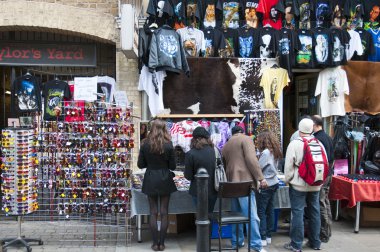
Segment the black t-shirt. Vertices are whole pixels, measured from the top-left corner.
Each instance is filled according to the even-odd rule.
[[[257,54],[256,55],[257,57],[262,58],[272,58],[276,57],[276,55],[278,43],[277,38],[278,40],[278,30],[275,29],[271,27],[265,27],[258,29],[258,36],[257,34],[258,41],[257,48],[258,46],[259,50],[255,50]]]
[[[312,31],[303,29],[301,29],[297,31],[297,35],[299,39],[300,43],[300,49],[297,53],[296,58],[296,66],[299,68],[313,68],[314,66],[314,46],[315,44]]]
[[[242,0],[218,0],[217,8],[222,11],[222,21],[223,19],[222,27],[225,28],[232,28],[236,29],[240,27],[240,16],[239,14],[243,5]]]
[[[314,51],[315,67],[327,67],[332,65],[332,37],[330,29],[318,27],[320,28],[317,28],[313,29],[313,33],[315,44]]]
[[[219,50],[225,48],[225,42],[223,34],[220,30],[212,28],[207,28],[203,30],[204,34],[205,44],[205,52],[204,57],[218,57],[219,55]]]
[[[347,17],[347,26],[351,29],[355,29],[359,27],[363,27],[363,20],[364,10],[363,1],[361,0],[346,0],[345,6],[344,8],[345,14]]]
[[[165,14],[164,9],[165,9],[165,5],[167,5],[167,0],[149,0],[149,1],[146,13],[154,17],[154,21],[159,25],[157,26],[161,26],[164,24],[165,24],[167,17],[166,18],[164,14]]]
[[[332,13],[331,4],[329,0],[316,0],[314,10],[315,8],[315,15],[316,23],[315,27],[322,27],[329,28],[331,24],[331,17]]]
[[[220,27],[221,25],[221,19],[220,14],[217,10],[217,0],[205,0],[200,2],[202,3],[199,7],[198,5],[198,10],[201,21],[201,26],[202,28],[213,27]]]
[[[283,28],[277,33],[278,35],[278,47],[279,63],[281,67],[288,70],[289,77],[290,76],[292,76],[292,68],[295,64],[295,56],[294,52],[299,50],[300,48],[300,42],[294,30],[289,29],[285,28]]]
[[[347,0],[331,0],[330,2],[332,11],[331,22],[332,26],[342,28],[340,27],[345,27],[347,19],[346,18],[344,9],[346,1]]]
[[[220,57],[227,58],[238,57],[239,53],[238,40],[238,31],[235,29],[227,28],[229,29],[223,29],[221,30],[223,33],[225,41],[225,48],[221,48],[219,52]]]
[[[23,113],[27,113],[41,111],[41,100],[40,81],[35,77],[29,74],[24,75],[15,79],[12,86],[11,97],[11,111],[12,116],[16,117]]]
[[[354,31],[357,31],[359,34],[360,35],[363,48],[363,55],[359,56],[358,56],[356,52],[355,53],[352,59],[352,60],[359,61],[367,61],[369,56],[375,53],[375,49],[372,36],[369,32],[361,28],[359,28]]]
[[[58,106],[60,107],[62,106],[62,102],[64,98],[69,99],[71,98],[71,95],[68,83],[63,81],[58,80],[54,80],[52,81],[46,82],[43,87],[44,107],[44,120],[48,121],[52,121],[57,120],[57,116],[55,115],[54,108]],[[58,119],[59,121],[64,120],[64,114],[62,109],[62,112]]]
[[[294,0],[294,12],[297,18],[298,24],[299,29],[310,29],[313,27],[312,23],[315,22],[314,7],[314,0]]]
[[[283,18],[284,16],[283,23],[283,27],[289,29],[295,29],[296,27],[296,22],[294,12],[294,1],[292,0],[279,0],[279,1],[275,8],[279,11],[283,13]]]
[[[256,11],[257,8],[259,3],[259,0],[242,0],[241,13],[241,18],[245,21],[244,23],[250,27],[255,28],[257,28],[261,26],[262,13]]]
[[[332,35],[332,66],[336,66],[346,64],[347,62],[346,51],[345,49],[350,40],[350,36],[348,32],[346,30],[334,27],[333,26],[330,30]]]
[[[365,29],[374,28],[378,28],[380,25],[379,26],[380,18],[380,0],[368,0],[364,1],[364,27]]]
[[[185,17],[186,17],[185,12],[185,7],[182,0],[166,0],[163,10],[163,12],[167,13],[169,16],[174,17],[176,21],[182,22]]]
[[[238,57],[247,58],[253,58],[254,56],[254,52],[257,45],[256,44],[257,36],[256,29],[246,27],[248,28],[240,28],[237,30],[238,34],[239,43],[238,44]]]

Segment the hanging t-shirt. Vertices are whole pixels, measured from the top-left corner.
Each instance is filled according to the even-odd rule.
[[[327,28],[330,27],[331,22],[331,18],[332,12],[330,0],[315,0],[315,8],[314,6],[315,11],[316,27],[323,27]]]
[[[295,64],[295,56],[294,52],[299,50],[300,48],[300,43],[298,37],[295,32],[296,31],[292,30],[286,28],[282,28],[278,33],[278,47],[279,63],[281,67],[288,70],[288,74],[291,75],[292,73],[292,68]]]
[[[19,116],[19,113],[27,113],[41,111],[41,98],[40,83],[38,79],[30,74],[26,74],[26,75],[16,78],[13,83],[11,93],[11,114],[15,117]]]
[[[264,93],[264,109],[273,109],[278,108],[278,101],[280,98],[284,87],[287,86],[290,81],[287,70],[282,68],[266,68],[263,72],[261,79],[260,85],[263,89]]]
[[[376,29],[376,30],[371,28],[371,29],[368,30],[372,36],[373,44],[375,49],[375,53],[369,56],[368,60],[371,61],[373,61],[380,62],[380,29]]]
[[[332,0],[330,1],[332,12],[331,22],[332,26],[340,28],[345,27],[347,19],[346,18],[344,10],[346,0]]]
[[[349,30],[348,32],[350,36],[349,46],[347,47],[346,48],[346,54],[347,60],[351,60],[355,52],[359,55],[359,56],[363,54],[363,49],[360,36],[359,33],[353,30]]]
[[[239,28],[239,11],[242,5],[240,0],[219,0],[217,8],[223,11],[223,22],[222,27],[225,28],[232,28],[234,29]]]
[[[205,51],[203,56],[206,57],[218,57],[219,55],[219,50],[226,47],[225,42],[223,34],[220,30],[212,28],[207,28],[203,30],[204,34],[205,42]]]
[[[139,79],[139,83],[138,88],[139,91],[145,91],[148,97],[148,104],[150,112],[153,117],[160,113],[164,110],[163,95],[163,82],[166,76],[166,72],[164,71],[153,72],[153,73],[149,72],[149,67],[143,66]]]
[[[320,103],[321,113],[322,117],[326,117],[334,115],[344,116],[345,114],[344,100],[345,100],[344,94],[349,95],[349,89],[347,76],[345,71],[339,67],[329,68],[320,71],[315,92],[315,96],[320,95]]]
[[[263,21],[262,19],[263,26],[269,25],[273,28],[278,30],[281,29],[282,25],[282,15],[276,8],[276,6],[279,0],[260,0],[257,8],[257,12],[261,12],[263,15]]]
[[[271,27],[264,27],[258,29],[258,33],[257,35],[258,41],[257,45],[259,48],[259,50],[254,50],[259,54],[255,55],[260,58],[272,58],[276,57],[276,55],[278,43],[277,38],[278,40],[278,31]]]
[[[380,1],[378,0],[367,0],[363,2],[364,4],[364,27],[365,29],[374,28],[378,28],[380,24]]]
[[[337,66],[342,65],[347,63],[347,60],[345,48],[347,44],[348,44],[350,40],[350,36],[348,32],[346,30],[334,27],[335,28],[331,28],[333,52],[332,50],[332,66]]]
[[[222,29],[223,34],[225,41],[225,48],[221,48],[219,53],[220,57],[225,58],[238,57],[239,53],[238,46],[238,33],[236,29],[226,28],[228,29]]]
[[[168,14],[169,16],[173,18],[176,23],[180,23],[184,22],[185,16],[186,18],[185,7],[182,0],[167,0],[164,6],[163,11],[163,12]]]
[[[43,87],[44,107],[44,120],[49,121],[53,121],[57,120],[60,121],[64,120],[64,113],[62,107],[64,99],[71,99],[71,95],[68,83],[64,81],[56,80],[51,80],[53,81],[46,82]],[[61,115],[57,118],[54,108],[58,106],[61,107],[62,111]]]
[[[282,26],[283,27],[289,29],[294,29],[296,28],[296,24],[294,12],[294,1],[292,0],[279,0],[276,6],[276,9],[282,13],[284,17],[283,19]]]
[[[312,1],[310,0],[294,0],[294,12],[297,17],[299,30],[300,29],[311,29],[312,25],[312,20],[314,20],[315,16],[313,15],[314,11],[314,5]]]
[[[312,30],[314,31],[313,32],[315,43],[314,51],[315,61],[315,66],[324,67],[331,66],[332,62],[332,45],[331,40],[332,42],[331,32],[329,29],[325,28],[316,28]]]
[[[183,11],[185,15],[185,23],[187,26],[191,26],[195,28],[199,28],[202,17],[201,18],[200,8],[199,10],[201,3],[199,0],[182,0],[182,4],[181,8],[183,8]],[[168,1],[170,0],[166,0]]]
[[[314,65],[313,60],[313,51],[314,45],[313,32],[308,30],[302,29],[297,31],[297,35],[301,44],[300,50],[298,52],[296,56],[296,66],[299,68],[313,68]]]
[[[363,1],[361,0],[346,0],[345,6],[344,8],[345,14],[347,17],[347,26],[351,29],[355,29],[359,27],[363,27],[363,20],[364,10]]]
[[[116,82],[114,78],[107,76],[97,76],[97,82],[98,90],[105,95],[105,102],[111,103],[112,101],[113,103],[113,95],[115,88]]]
[[[238,36],[238,41],[239,39],[238,46],[239,50],[237,51],[239,52],[238,57],[245,58],[252,58],[254,57],[254,53],[256,46],[257,36],[256,29],[252,28],[239,28],[238,30],[237,28]]]
[[[259,13],[258,14],[257,9],[259,2],[259,0],[243,0],[242,3],[242,12],[246,25],[253,28],[257,28],[260,27],[261,13]]]
[[[217,0],[206,0],[201,3],[203,3],[202,8],[200,15],[202,20],[203,28],[211,27],[215,27],[217,26],[216,9],[217,4]]]
[[[148,6],[146,12],[150,15],[155,17],[155,22],[159,25],[157,26],[161,26],[166,23],[166,18],[164,15],[164,8],[166,4],[167,0],[149,0]]]
[[[185,53],[187,57],[198,57],[205,49],[204,33],[200,30],[196,28],[192,28],[187,27],[176,30],[179,35],[180,33],[181,40]]]
[[[363,49],[363,54],[360,56],[359,56],[355,53],[353,57],[352,56],[352,60],[363,61],[367,61],[370,55],[372,55],[375,53],[375,49],[372,36],[370,32],[365,30],[362,28],[356,28],[358,29],[354,30],[358,32],[360,36]]]

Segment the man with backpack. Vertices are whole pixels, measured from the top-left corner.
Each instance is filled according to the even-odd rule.
[[[333,143],[331,138],[323,129],[323,121],[320,115],[313,115],[312,119],[314,123],[313,129],[314,133],[313,132],[314,137],[318,139],[323,145],[326,151],[326,153],[329,163],[329,171],[327,179],[324,182],[320,191],[320,197],[319,201],[320,203],[321,225],[320,237],[321,241],[327,243],[331,235],[331,231],[332,217],[330,203],[328,197],[332,176],[334,172],[333,168],[334,162],[334,154]]]
[[[328,163],[325,150],[322,144],[312,135],[313,131],[313,120],[305,118],[300,121],[298,128],[299,130],[299,137],[291,142],[287,149],[285,160],[285,180],[289,185],[289,193],[290,197],[292,218],[291,223],[290,235],[291,241],[283,246],[290,251],[298,252],[302,251],[302,247],[304,235],[304,209],[306,205],[308,209],[309,230],[308,235],[309,241],[308,246],[315,250],[320,250],[321,241],[320,240],[320,227],[321,225],[320,216],[319,193],[322,185],[328,174]]]

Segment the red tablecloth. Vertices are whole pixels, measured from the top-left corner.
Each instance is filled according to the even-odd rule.
[[[343,207],[348,200],[347,207],[354,207],[357,202],[372,201],[380,201],[380,182],[374,181],[356,181],[340,176],[333,176],[332,181],[330,188],[329,197],[332,200],[343,200]]]

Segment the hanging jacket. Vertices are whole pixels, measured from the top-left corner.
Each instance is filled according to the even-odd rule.
[[[151,29],[147,23],[143,25],[145,26],[144,27],[139,29],[139,39],[138,58],[139,56],[138,65],[139,73],[141,73],[142,67],[144,65],[148,67],[149,59],[149,52],[152,35],[155,30],[154,26]]]
[[[186,59],[184,50],[181,43],[180,35],[173,29],[169,25],[164,25],[156,30],[153,34],[150,47],[149,62],[149,68],[151,72],[155,71],[160,71],[164,70],[179,73],[183,70],[189,77],[190,70]]]

